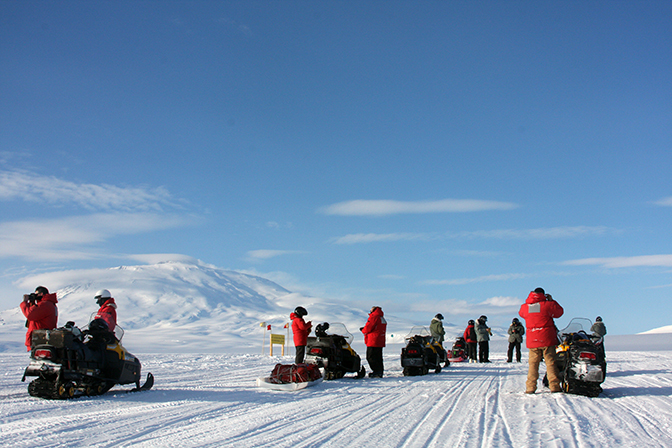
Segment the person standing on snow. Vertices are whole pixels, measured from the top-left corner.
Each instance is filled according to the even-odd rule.
[[[307,311],[304,307],[298,306],[290,316],[292,323],[292,330],[295,349],[295,364],[300,364],[304,362],[308,334],[311,332],[312,326],[312,321],[305,322],[303,317],[308,315]]]
[[[607,333],[606,325],[603,322],[602,317],[598,316],[597,316],[595,320],[595,323],[591,326],[590,330],[592,334],[602,337],[604,337]]]
[[[596,316],[595,323],[591,326],[590,331],[593,335],[601,337],[603,339],[599,345],[599,349],[601,352],[603,357],[607,355],[605,354],[604,341],[604,337],[607,333],[606,325],[603,322],[602,317]]]
[[[386,329],[387,324],[382,309],[378,306],[372,306],[369,317],[364,327],[360,329],[364,335],[365,341],[367,348],[367,361],[372,371],[368,377],[373,377],[382,378],[384,370],[383,355],[383,347],[385,347]]]
[[[466,344],[467,351],[467,355],[470,363],[477,362],[477,338],[475,330],[475,320],[469,320],[468,325],[464,332],[463,336]]]
[[[93,319],[102,319],[107,323],[109,331],[114,333],[117,323],[117,314],[116,312],[117,306],[114,299],[111,295],[110,291],[106,289],[103,289],[98,291],[94,297],[99,307],[100,307]]]
[[[27,330],[25,342],[28,352],[31,348],[32,332],[39,329],[46,329],[51,330],[57,327],[58,316],[57,299],[56,293],[50,294],[47,288],[43,286],[38,286],[33,294],[24,294],[20,308],[26,319],[26,324]]]
[[[507,358],[507,362],[512,362],[513,358],[513,352],[515,347],[516,354],[516,358],[517,362],[521,362],[522,357],[521,352],[521,345],[525,331],[524,327],[520,322],[518,318],[514,318],[508,330],[509,337],[508,338],[509,346],[508,344]]]
[[[564,309],[554,300],[550,294],[545,294],[544,288],[537,288],[528,295],[525,303],[520,307],[519,314],[526,322],[527,333],[526,344],[529,350],[529,367],[526,384],[526,394],[532,394],[536,392],[539,373],[539,365],[543,357],[546,364],[547,376],[551,392],[561,392],[556,363],[556,347],[558,343],[557,332],[554,319],[561,317],[564,313]]]
[[[444,340],[445,332],[442,321],[444,319],[443,315],[439,313],[435,315],[430,324],[429,328],[431,335],[438,343],[442,345]]]
[[[489,339],[491,334],[491,329],[486,325],[487,320],[487,316],[481,315],[477,321],[475,328],[478,344],[478,356],[479,362],[484,363],[489,363]]]

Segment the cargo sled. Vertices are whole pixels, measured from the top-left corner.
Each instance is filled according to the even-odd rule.
[[[256,383],[258,387],[274,390],[285,391],[293,391],[303,389],[318,384],[322,381],[322,376],[318,367],[313,364],[276,364],[269,377],[265,377],[257,378]]]

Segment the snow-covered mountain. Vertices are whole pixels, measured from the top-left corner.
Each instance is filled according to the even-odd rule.
[[[261,321],[270,324],[274,333],[287,334],[284,325],[289,322],[289,314],[299,304],[309,310],[308,318],[314,322],[343,322],[353,334],[366,322],[368,309],[357,309],[347,304],[294,293],[267,279],[234,271],[222,269],[196,261],[173,261],[149,265],[125,266],[107,269],[73,270],[36,275],[21,281],[28,291],[38,285],[44,285],[57,294],[59,302],[59,326],[74,320],[79,326],[86,325],[97,308],[94,298],[96,291],[104,288],[110,290],[118,306],[118,324],[125,329],[124,343],[133,350],[155,352],[177,351],[184,352],[249,352],[251,347],[261,346],[265,328],[260,326]],[[0,348],[20,347],[23,339],[25,320],[17,307],[0,313],[2,320],[0,327]],[[402,337],[413,324],[401,318],[396,318],[388,330],[391,342]]]

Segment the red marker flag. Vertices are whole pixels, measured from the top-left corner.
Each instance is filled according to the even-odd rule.
[[[286,323],[283,328],[285,328],[285,329],[289,327],[289,325],[290,324]]]
[[[267,326],[267,330],[270,331],[271,329],[271,325],[270,324]]]

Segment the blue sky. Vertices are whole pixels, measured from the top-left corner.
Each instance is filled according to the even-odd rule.
[[[487,313],[492,325],[507,325],[530,290],[541,285],[565,307],[566,318],[603,316],[611,334],[626,334],[671,324],[672,256],[670,225],[672,218],[672,7],[671,1],[515,2],[249,2],[173,1],[63,2],[2,1],[0,11],[0,309],[17,306],[21,292],[16,281],[37,272],[134,264],[187,256],[221,267],[260,274],[290,289],[321,297],[348,300],[365,308],[378,303],[390,314],[413,316],[420,324],[440,311],[453,324]]]

